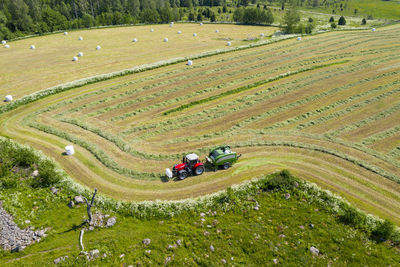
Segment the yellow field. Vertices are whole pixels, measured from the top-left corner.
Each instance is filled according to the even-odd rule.
[[[217,191],[235,183],[285,168],[297,175],[341,195],[360,208],[400,224],[400,165],[399,161],[400,75],[400,26],[391,26],[375,31],[335,32],[303,37],[300,42],[295,39],[195,60],[193,67],[181,63],[88,85],[51,96],[0,115],[0,134],[30,145],[55,158],[77,182],[119,199],[132,200],[177,199],[197,196]],[[198,177],[190,177],[183,181],[167,181],[163,174],[166,168],[178,162],[182,154],[196,151],[203,159],[210,147],[220,144],[230,144],[232,148],[243,155],[239,162],[227,171],[208,172]],[[63,157],[64,147],[73,142],[77,154]]]
[[[31,38],[10,43],[10,49],[0,48],[0,95],[4,100],[4,96],[10,94],[17,98],[33,92],[63,83],[94,75],[112,72],[144,64],[151,63],[176,57],[187,56],[202,52],[226,47],[227,40],[231,40],[232,47],[244,44],[243,40],[249,37],[258,37],[262,32],[267,36],[278,30],[272,27],[222,25],[215,25],[205,24],[201,26],[197,24],[175,24],[173,28],[166,25],[137,26],[77,31],[70,32],[66,37],[61,33],[40,37]],[[76,62],[71,61],[80,51],[85,55]],[[30,49],[31,44],[36,46],[35,50]],[[96,50],[97,45],[101,45],[101,50]],[[166,36],[169,42],[162,42]],[[193,33],[197,33],[197,37],[193,37]],[[138,42],[132,42],[135,37]],[[77,40],[81,35],[82,41]],[[217,28],[220,33],[215,33]],[[154,32],[149,31],[154,28]]]

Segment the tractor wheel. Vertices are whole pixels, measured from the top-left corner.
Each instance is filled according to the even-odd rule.
[[[230,167],[230,163],[228,162],[227,162],[223,164],[223,169],[226,170]]]
[[[185,180],[183,179],[187,178],[188,174],[187,171],[183,170],[181,170],[180,172],[179,170],[178,177],[180,180]]]
[[[195,170],[195,174],[198,175],[199,175],[203,174],[205,170],[204,166],[198,166]]]

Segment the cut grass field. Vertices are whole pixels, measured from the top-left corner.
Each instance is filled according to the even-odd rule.
[[[180,63],[91,84],[50,96],[0,115],[0,134],[30,145],[56,159],[76,181],[91,188],[96,187],[104,194],[124,200],[178,199],[203,195],[278,169],[287,169],[302,178],[314,182],[339,194],[361,209],[400,224],[400,165],[398,161],[398,128],[400,89],[398,79],[400,72],[400,25],[395,25],[377,30],[336,32],[303,37],[301,41],[292,40],[196,59],[192,67]],[[208,172],[198,177],[191,177],[183,181],[167,181],[163,172],[181,159],[182,154],[196,152],[203,158],[211,147],[225,143],[244,155],[231,169],[224,171]],[[63,156],[64,147],[71,143],[75,145],[76,155],[69,157]],[[214,25],[187,25],[191,27],[217,27]],[[178,24],[172,31],[178,30]]]
[[[198,53],[226,47],[227,40],[231,41],[232,47],[247,44],[244,40],[249,37],[258,38],[261,32],[270,37],[278,28],[257,26],[217,25],[205,24],[201,26],[197,23],[181,23],[170,27],[166,25],[153,25],[109,28],[90,30],[72,31],[66,36],[61,33],[40,37],[35,37],[9,43],[11,47],[7,49],[1,46],[0,53],[0,96],[13,95],[15,99],[42,89],[82,78],[129,68],[172,58],[188,56]],[[83,52],[83,56],[76,62],[71,61],[79,52]],[[33,43],[37,49],[29,49]],[[163,42],[164,37],[168,38],[169,42]],[[96,50],[97,45],[101,45],[101,50]],[[132,42],[133,38],[137,38],[137,42]],[[78,40],[79,36],[83,37],[82,41]],[[197,33],[197,37],[193,37],[193,33]],[[217,28],[220,33],[215,33]],[[176,34],[179,30],[182,34]],[[154,28],[154,32],[149,31]]]

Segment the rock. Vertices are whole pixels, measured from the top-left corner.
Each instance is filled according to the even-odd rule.
[[[103,253],[102,258],[106,258],[107,256],[107,254],[105,253]]]
[[[89,229],[87,230],[92,231],[94,230],[94,226],[89,226]]]
[[[298,227],[301,229],[304,230],[306,228],[302,225]]]
[[[290,194],[288,193],[285,194],[285,198],[286,200],[290,199]]]
[[[316,256],[320,255],[319,254],[319,250],[313,246],[311,247],[309,248],[311,249],[309,249],[312,254]]]
[[[116,223],[116,217],[112,217],[108,219],[106,225],[106,227],[111,227],[115,225]]]
[[[24,223],[26,224],[30,224],[31,223],[30,220],[25,220]]]
[[[38,170],[34,170],[32,173],[32,177],[36,177],[40,175],[39,174]]]
[[[83,197],[79,195],[80,196],[75,196],[74,199],[75,204],[79,204],[84,203],[84,201]]]
[[[257,211],[259,210],[259,206],[255,206],[253,209]]]
[[[211,235],[210,234],[208,231],[204,231],[204,235],[207,236]]]
[[[22,249],[20,245],[17,245],[17,246],[11,249],[11,253],[13,253],[20,252]]]
[[[314,224],[310,223],[309,226],[312,230],[314,228]]]
[[[227,263],[225,259],[221,259],[222,264],[226,265],[225,264]]]
[[[142,243],[147,246],[148,245],[152,242],[151,241],[149,238],[147,238],[143,240]]]
[[[68,203],[68,207],[71,208],[73,208],[75,204],[74,203],[72,200]]]
[[[46,236],[45,231],[44,230],[40,230],[35,232],[37,236],[42,237]]]
[[[68,260],[68,256],[63,256],[61,257],[60,257],[54,260],[54,264],[57,264],[66,260],[67,258]]]
[[[177,240],[176,243],[179,247],[180,246],[182,245],[182,241],[181,240]]]
[[[98,249],[93,250],[89,251],[89,256],[91,261],[92,260],[98,258],[100,255],[100,253]]]
[[[57,188],[53,187],[50,188],[50,189],[53,194],[57,194],[58,190]]]
[[[171,256],[168,256],[165,258],[164,265],[166,265],[172,260]]]
[[[210,248],[211,252],[214,252],[215,250],[214,246],[212,245],[210,245]]]
[[[283,234],[280,234],[279,236],[280,238],[284,238],[287,237]]]
[[[200,216],[203,217],[207,214],[204,213],[200,213]]]
[[[125,254],[122,254],[118,257],[121,258],[125,257]]]
[[[151,250],[145,250],[145,253],[150,254],[151,252]]]
[[[171,250],[176,248],[178,246],[175,244],[171,245],[173,244],[169,244],[167,247],[167,249]]]
[[[274,264],[278,264],[278,259],[274,258],[273,261]]]

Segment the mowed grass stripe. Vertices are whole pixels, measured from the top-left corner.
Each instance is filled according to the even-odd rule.
[[[163,113],[163,115],[167,115],[171,113],[181,111],[190,107],[208,102],[227,96],[239,93],[244,91],[253,89],[259,86],[288,77],[305,72],[319,69],[336,65],[343,64],[350,62],[350,60],[345,60],[341,61],[327,64],[319,65],[307,68],[301,69],[300,70],[286,73],[264,80],[245,86],[230,90],[223,93],[196,101],[191,102],[187,104],[185,104],[173,109],[171,109]]]

